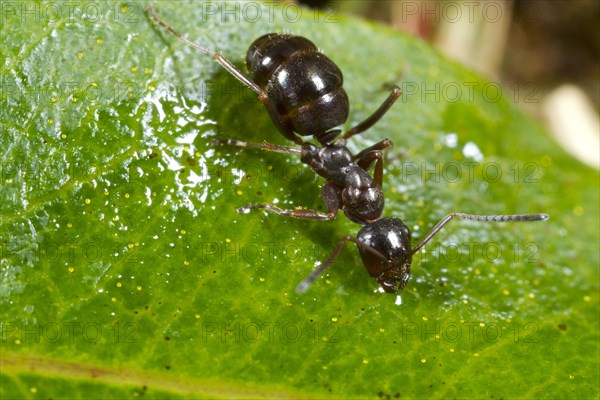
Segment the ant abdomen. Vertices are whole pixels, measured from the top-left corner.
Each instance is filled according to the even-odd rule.
[[[259,87],[264,88],[276,69],[281,66],[294,56],[311,51],[318,52],[317,47],[309,40],[303,37],[285,34],[270,33],[262,36],[255,40],[250,46],[246,55],[246,64],[250,74],[252,81],[256,83]]]
[[[343,87],[343,76],[341,70],[326,56],[318,51],[317,47],[308,39],[292,35],[270,33],[259,38],[253,42],[247,53],[246,62],[252,81],[267,93],[268,99],[266,106],[273,121],[286,137],[297,142],[298,138],[294,133],[304,136],[312,135],[321,143],[329,142],[333,133],[329,131],[347,121],[349,110],[349,99]]]

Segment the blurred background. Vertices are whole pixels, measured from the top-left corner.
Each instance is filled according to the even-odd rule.
[[[600,64],[600,0],[594,0],[388,0],[384,1],[354,0],[297,0],[292,2],[313,8],[353,14],[382,23],[426,40],[446,55],[474,69],[491,81],[498,82],[513,91],[516,103],[544,123],[565,149],[586,164],[600,169]]]

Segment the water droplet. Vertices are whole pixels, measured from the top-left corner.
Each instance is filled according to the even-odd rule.
[[[476,161],[482,161],[484,157],[483,154],[476,144],[472,142],[467,142],[463,148],[463,155],[466,157],[472,158]]]
[[[443,140],[447,146],[451,148],[455,148],[458,142],[457,134],[455,133],[451,133],[444,136]]]

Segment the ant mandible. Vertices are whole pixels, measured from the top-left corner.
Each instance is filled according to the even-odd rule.
[[[364,225],[356,237],[348,236],[341,238],[336,248],[320,267],[297,286],[297,292],[304,292],[320,274],[334,262],[346,242],[351,241],[357,245],[362,261],[370,275],[375,278],[385,292],[396,293],[404,288],[409,278],[412,256],[419,250],[453,218],[457,218],[487,222],[515,222],[548,220],[547,214],[485,216],[461,213],[451,213],[445,217],[411,250],[411,232],[403,221],[394,217],[381,218],[384,206],[384,196],[381,189],[383,171],[382,150],[391,147],[391,142],[386,139],[354,155],[345,146],[345,140],[370,128],[382,117],[402,93],[396,85],[389,96],[371,116],[339,137],[341,130],[333,129],[347,121],[349,107],[346,93],[342,87],[342,73],[332,61],[320,52],[312,42],[302,37],[284,34],[267,34],[254,41],[247,53],[246,62],[252,78],[248,78],[220,54],[188,40],[156,16],[151,6],[146,9],[153,20],[183,42],[211,56],[240,82],[256,92],[260,100],[266,107],[273,122],[283,135],[301,146],[300,148],[265,143],[259,144],[233,140],[214,140],[214,144],[224,144],[290,154],[299,154],[302,162],[311,167],[314,172],[326,179],[322,192],[328,213],[302,209],[284,210],[270,204],[252,204],[239,208],[238,212],[247,212],[253,209],[263,209],[280,215],[303,219],[333,220],[340,208],[351,221]],[[304,142],[300,136],[313,135],[323,148]],[[375,167],[374,178],[367,173],[374,163]]]

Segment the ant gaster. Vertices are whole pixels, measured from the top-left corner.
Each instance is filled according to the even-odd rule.
[[[252,204],[239,208],[239,212],[248,212],[252,209],[264,209],[279,215],[303,219],[333,220],[340,208],[351,221],[364,225],[356,237],[344,236],[329,257],[297,287],[297,292],[304,292],[319,275],[335,261],[346,242],[351,241],[357,245],[362,260],[370,276],[374,277],[385,292],[394,293],[403,289],[409,279],[412,256],[419,250],[446,224],[454,218],[488,222],[515,222],[548,220],[547,214],[486,216],[460,213],[453,213],[446,216],[411,250],[411,232],[403,221],[394,217],[381,218],[384,206],[384,196],[382,190],[383,160],[381,151],[392,146],[387,138],[353,156],[345,145],[346,139],[371,127],[382,117],[401,94],[399,87],[394,87],[390,95],[372,115],[337,139],[341,131],[335,128],[347,120],[349,107],[347,94],[342,87],[343,80],[341,71],[331,60],[317,50],[315,45],[303,37],[273,33],[265,35],[254,41],[247,52],[246,63],[251,75],[250,80],[223,56],[185,38],[157,17],[152,7],[147,7],[150,17],[181,41],[211,56],[239,81],[257,93],[259,99],[266,107],[273,122],[283,135],[301,146],[300,148],[266,143],[250,143],[234,140],[217,140],[213,143],[291,154],[299,154],[302,162],[311,167],[314,172],[326,179],[322,192],[328,213],[305,209],[283,210],[272,204]],[[303,141],[300,136],[313,135],[323,148]],[[374,162],[375,169],[373,178],[368,172]]]
[[[260,101],[265,105],[274,124],[285,137],[300,145],[304,143],[300,136],[312,135],[322,145],[330,144],[342,131],[334,128],[346,122],[349,111],[348,97],[342,86],[343,82],[342,72],[333,61],[319,51],[311,41],[303,37],[286,34],[269,33],[255,40],[249,47],[246,57],[246,64],[251,76],[251,80],[219,53],[210,50],[187,39],[156,16],[153,6],[148,6],[147,11],[153,20],[183,42],[209,55],[234,77],[257,94]],[[389,96],[373,114],[343,135],[344,139],[367,130],[382,117],[401,94],[400,88],[394,86]]]

